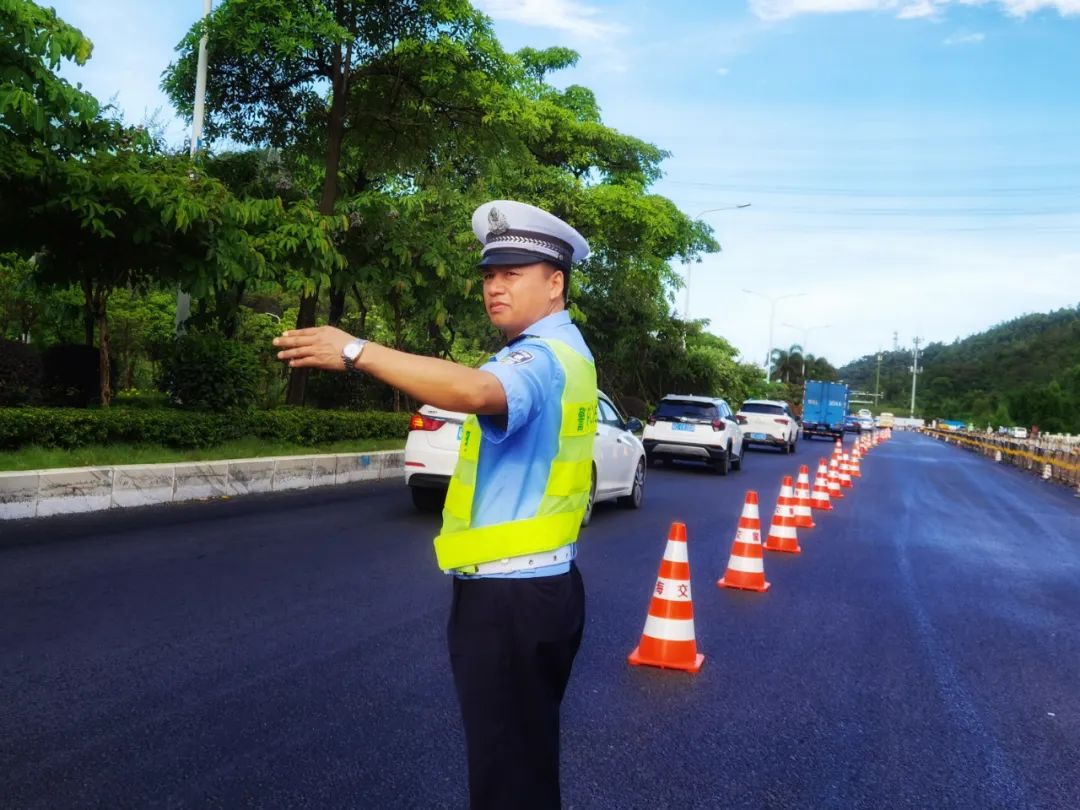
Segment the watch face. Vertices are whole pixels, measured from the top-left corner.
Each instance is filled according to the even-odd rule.
[[[343,355],[350,361],[355,360],[360,353],[364,343],[357,341],[353,341],[345,345],[343,351]]]

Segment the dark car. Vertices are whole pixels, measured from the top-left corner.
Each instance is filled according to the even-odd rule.
[[[857,416],[846,416],[844,422],[844,432],[848,432],[861,433],[861,425]]]

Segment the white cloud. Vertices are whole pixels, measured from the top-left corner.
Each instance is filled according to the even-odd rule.
[[[901,19],[936,18],[950,5],[957,3],[963,5],[998,5],[1009,15],[1023,17],[1045,10],[1055,11],[1062,16],[1080,15],[1080,0],[749,0],[750,9],[758,17],[767,21],[777,21],[801,15],[868,11],[893,13]]]
[[[999,4],[1004,7],[1007,12],[1015,16],[1025,16],[1043,10],[1055,10],[1062,16],[1080,15],[1080,0],[998,0]]]
[[[725,67],[721,67],[716,70],[717,75],[724,76],[729,75],[729,68]]]
[[[948,46],[970,44],[977,44],[985,41],[985,36],[982,32],[966,33],[958,32],[944,39],[942,44]]]
[[[897,18],[902,19],[935,19],[939,16],[941,5],[940,0],[915,0],[917,1],[905,5],[901,7],[897,14]]]
[[[603,39],[620,32],[622,27],[599,19],[598,9],[570,0],[473,0],[473,6],[496,20],[507,21],[529,26],[551,28],[567,32],[584,39]]]

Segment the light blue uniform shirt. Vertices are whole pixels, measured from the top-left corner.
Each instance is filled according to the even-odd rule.
[[[592,363],[593,358],[579,331],[565,310],[548,316],[535,323],[480,368],[498,377],[505,393],[508,407],[504,425],[501,417],[479,416],[482,436],[472,514],[472,527],[479,527],[532,517],[536,514],[543,496],[552,463],[558,451],[565,373],[551,349],[537,338],[560,340]],[[523,578],[561,574],[570,570],[568,562],[505,574],[487,575],[496,578]]]

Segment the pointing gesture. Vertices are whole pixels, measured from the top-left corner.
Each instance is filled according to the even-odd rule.
[[[346,344],[353,340],[352,336],[340,329],[329,326],[316,327],[285,331],[281,336],[273,340],[273,345],[278,348],[277,359],[288,362],[289,367],[300,368],[305,367],[322,369],[332,371],[343,371],[342,351]]]

